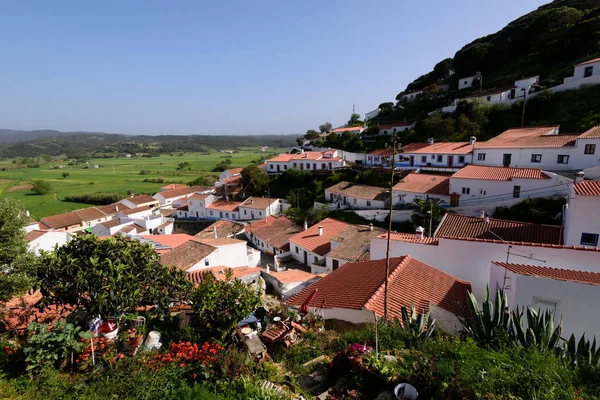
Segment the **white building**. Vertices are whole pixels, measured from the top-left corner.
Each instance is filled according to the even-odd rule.
[[[378,116],[380,111],[378,107],[377,109],[373,110],[374,111],[368,112],[366,113],[364,118],[365,122],[370,120]]]
[[[501,202],[506,200],[567,195],[572,184],[573,180],[553,173],[534,168],[520,168],[468,165],[451,176],[449,182],[449,194],[454,197],[452,202],[453,206]]]
[[[365,161],[365,165],[374,167],[389,166],[391,158],[393,154],[393,149],[385,148],[387,149],[379,149],[366,154]]]
[[[473,80],[475,79],[475,76],[468,76],[466,77],[460,78],[458,81],[458,90],[460,90],[472,87]]]
[[[405,93],[402,97],[402,99],[408,102],[415,100],[418,97],[422,95],[423,91],[424,90],[419,90],[409,93]]]
[[[250,220],[263,219],[268,216],[281,214],[284,210],[284,202],[282,199],[251,196],[239,204],[239,220]]]
[[[42,251],[46,252],[50,252],[54,251],[55,247],[60,247],[68,243],[72,237],[68,232],[54,231],[34,230],[27,233],[26,239],[28,243],[28,250],[38,256]]]
[[[338,156],[337,150],[333,150],[322,151],[306,152],[302,150],[297,154],[283,154],[266,161],[265,171],[268,173],[281,173],[288,169],[295,169],[318,172],[319,171],[331,171],[345,166],[344,160]]]
[[[445,170],[450,171],[457,170],[472,162],[472,153],[477,139],[473,136],[469,142],[443,142],[435,143],[434,139],[430,138],[427,143],[412,143],[402,147],[401,151],[396,157],[396,167],[404,169],[415,169],[419,168],[437,170]]]
[[[176,213],[177,219],[189,219],[193,218],[198,219],[202,219],[207,218],[207,207],[218,199],[214,194],[194,194],[187,199],[187,205],[182,206],[177,209]]]
[[[581,63],[574,66],[574,71],[573,76],[564,78],[563,84],[548,89],[553,92],[576,89],[583,85],[595,85],[600,83],[600,58],[595,58]]]
[[[404,121],[401,121],[388,124],[378,124],[379,130],[379,135],[393,135],[394,131],[398,133],[405,132],[412,130],[416,126],[416,121],[412,121],[408,122]]]
[[[523,308],[530,306],[536,310],[551,310],[554,314],[554,321],[557,325],[562,318],[562,337],[569,338],[573,333],[578,340],[584,333],[589,338],[600,336],[600,320],[589,316],[596,315],[600,298],[600,272],[587,272],[547,266],[537,266],[526,264],[499,262],[491,262],[490,280],[489,284],[491,289],[506,287],[508,306],[512,309],[516,307]]]
[[[578,245],[592,247],[598,247],[600,232],[600,216],[598,212],[600,208],[600,181],[584,181],[582,172],[577,177],[575,182],[570,189],[568,204],[566,209],[565,224],[565,243],[568,245]]]
[[[266,219],[262,219],[252,222],[247,225],[245,230],[247,239],[258,249],[270,255],[281,255],[290,253],[290,248],[289,239],[302,231],[302,227],[299,226],[285,216],[270,216]]]
[[[342,181],[337,184],[325,189],[325,200],[333,203],[337,203],[344,208],[359,209],[381,209],[385,207],[389,200],[389,190],[379,187],[357,184],[350,182]]]
[[[227,179],[232,178],[238,176],[240,176],[243,169],[244,168],[231,168],[233,169],[228,169],[224,171],[219,174],[219,182],[221,182],[221,183]]]
[[[193,193],[187,185],[185,188],[176,189],[167,191],[163,191],[158,193],[153,196],[154,199],[158,200],[160,206],[162,207],[167,206],[176,205],[178,200],[184,200],[191,196]]]
[[[131,196],[127,198],[121,200],[118,202],[123,204],[129,208],[148,207],[157,207],[160,202],[151,196],[147,195],[138,195],[136,196]]]
[[[394,205],[410,204],[416,199],[436,198],[441,200],[446,204],[450,204],[450,179],[448,176],[417,173],[409,173],[396,184],[393,188],[393,199]]]
[[[386,232],[383,229],[377,228],[370,224],[369,226],[359,225],[351,225],[332,238],[330,244],[331,250],[326,257],[326,262],[322,270],[315,267],[314,270],[319,273],[330,273],[336,270],[343,265],[351,262],[368,261],[370,258],[370,242],[373,237],[380,236]]]

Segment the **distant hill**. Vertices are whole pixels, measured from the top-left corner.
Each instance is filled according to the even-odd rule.
[[[12,143],[28,141],[30,140],[44,138],[49,138],[62,135],[75,134],[102,134],[104,133],[82,132],[70,132],[66,133],[55,130],[33,130],[29,131],[21,130],[4,129],[0,129],[0,144],[7,143]]]

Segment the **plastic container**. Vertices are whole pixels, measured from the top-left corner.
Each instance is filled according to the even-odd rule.
[[[160,332],[156,331],[151,331],[148,335],[148,336],[144,345],[146,349],[151,350],[156,347],[160,340],[161,335]]]

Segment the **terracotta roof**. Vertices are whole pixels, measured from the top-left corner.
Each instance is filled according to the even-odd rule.
[[[208,206],[205,208],[209,209],[223,211],[238,211],[238,207],[242,203],[234,201],[229,201],[220,199],[212,203]]]
[[[262,219],[252,223],[246,226],[246,230],[258,238],[265,243],[278,249],[282,249],[287,245],[289,245],[289,238],[302,231],[302,228],[286,217],[282,216],[277,217],[273,216],[268,216],[266,220]]]
[[[532,168],[517,168],[490,166],[467,165],[451,176],[452,179],[476,179],[483,180],[506,181],[510,181],[513,179],[549,179],[551,178],[540,169]]]
[[[522,275],[534,276],[559,280],[600,286],[600,273],[596,272],[589,272],[549,267],[545,266],[537,266],[531,265],[500,262],[495,261],[494,264],[507,269],[517,274]]]
[[[514,88],[514,84],[509,84],[499,87],[495,87],[486,89],[481,91],[475,92],[468,96],[462,99],[469,99],[485,97],[491,95],[503,93],[509,91]]]
[[[575,65],[576,66],[584,65],[592,63],[600,62],[600,58],[597,58],[593,59],[586,61],[583,62]]]
[[[236,222],[224,220],[218,220],[201,231],[196,234],[195,237],[201,239],[209,239],[214,238],[214,227],[217,231],[217,238],[225,237],[234,236],[244,231],[244,225]]]
[[[390,235],[390,240],[397,241],[415,243],[431,245],[439,245],[439,239],[426,237],[420,238],[415,234],[406,233],[402,233],[392,232]],[[379,239],[383,239],[387,240],[387,233],[384,234],[377,237]]]
[[[49,231],[41,230],[35,230],[28,232],[26,236],[26,240],[29,242],[33,241],[39,238],[47,233]]]
[[[198,286],[202,281],[203,274],[207,272],[211,273],[220,280],[225,281],[226,279],[224,272],[228,270],[232,272],[232,278],[240,279],[246,276],[255,275],[260,275],[261,271],[259,268],[251,267],[247,267],[243,266],[232,268],[220,266],[215,266],[193,271],[187,274],[188,279],[192,282],[194,286]]]
[[[396,127],[404,127],[411,126],[416,123],[414,121],[410,122],[402,121],[397,122],[388,124],[379,124],[379,129],[382,130],[392,129]]]
[[[267,160],[267,162],[288,162],[293,160],[296,161],[327,161],[325,162],[334,161],[340,161],[341,159],[340,157],[324,158],[323,156],[325,152],[311,151],[305,151],[304,153],[292,154],[281,154],[271,159]]]
[[[95,207],[99,210],[109,216],[114,215],[118,212],[116,211],[121,211],[129,209],[130,208],[126,205],[121,203],[114,203],[112,204],[103,206]]]
[[[141,238],[151,241],[158,246],[163,247],[168,247],[172,249],[177,247],[189,241],[194,239],[194,237],[186,234],[170,234],[166,235],[145,235]]]
[[[487,224],[483,218],[448,213],[444,216],[434,235],[437,238],[462,239],[500,240],[513,243],[536,243],[556,245],[561,245],[561,227],[557,226],[536,224],[505,220],[490,218]]]
[[[233,175],[240,174],[243,169],[244,168],[231,168],[233,169],[228,169],[225,171],[223,172],[227,172]]]
[[[435,143],[431,144],[425,143],[411,143],[403,146],[402,151],[403,153],[416,154],[451,154],[464,155],[472,153],[473,147],[469,142],[443,142]]]
[[[118,212],[121,213],[127,216],[133,215],[139,213],[150,211],[154,208],[151,206],[143,206],[141,207],[133,208],[121,211]]]
[[[165,199],[167,199],[184,196],[191,194],[192,192],[189,187],[185,186],[184,188],[176,189],[157,193],[156,196],[161,196]]]
[[[74,212],[68,212],[68,213],[53,215],[55,216],[48,216],[40,219],[39,223],[53,229],[69,227],[69,226],[78,225],[83,222],[82,218]]]
[[[596,125],[587,131],[578,136],[582,139],[600,138],[600,125]]]
[[[195,193],[201,193],[203,192],[214,191],[214,189],[216,188],[207,186],[199,185],[195,185],[190,187],[190,190]]]
[[[401,306],[410,307],[413,303],[418,311],[427,311],[432,304],[451,312],[459,313],[457,302],[466,303],[467,291],[472,290],[469,282],[461,280],[408,256],[390,259],[389,292],[388,300],[389,306],[389,316],[393,318],[399,316]],[[318,290],[308,306],[316,307],[352,309],[359,310],[364,309],[374,312],[379,316],[383,316],[383,311],[386,260],[366,261],[346,264],[305,289],[287,301],[288,305],[301,306],[314,291]]]
[[[174,183],[161,187],[162,192],[163,191],[169,191],[178,189],[182,189],[187,188],[187,186],[183,184]]]
[[[124,222],[121,222],[119,218],[115,218],[108,221],[97,224],[107,229],[120,225],[124,224]]]
[[[194,240],[190,240],[171,250],[164,253],[160,256],[160,260],[161,264],[175,267],[182,270],[186,270],[198,263],[201,262],[208,256],[218,249],[214,247],[203,243],[198,242]]]
[[[326,189],[327,191],[353,197],[369,200],[378,200],[385,201],[389,199],[389,193],[387,189],[379,187],[366,185],[355,184],[351,182],[343,181]]]
[[[156,227],[159,228],[164,228],[168,226],[173,224],[173,222],[171,221],[168,221]]]
[[[241,176],[239,175],[235,176],[223,179],[222,184],[223,185],[241,185],[242,183]]]
[[[326,218],[308,229],[293,236],[289,239],[290,242],[322,256],[326,255],[330,250],[330,240],[351,225],[348,223],[331,218]],[[318,236],[318,226],[324,227],[322,236]]]
[[[148,195],[136,195],[138,196],[134,196],[128,197],[122,200],[127,200],[132,203],[137,205],[154,202],[155,203],[158,201],[152,197]]]
[[[475,144],[476,149],[501,148],[550,148],[575,147],[575,140],[579,135],[563,135],[553,134],[557,131],[558,126],[548,126],[546,127],[538,127],[516,128],[510,129],[485,142],[479,142]]]
[[[446,176],[426,174],[416,173],[409,173],[393,187],[393,191],[398,191],[427,194],[436,195],[449,195],[449,186],[450,178]]]
[[[585,196],[600,196],[600,181],[585,180],[574,184],[574,188],[575,194]]]
[[[176,208],[176,210],[181,211],[188,211],[189,209],[188,204],[186,204]]]
[[[271,270],[267,273],[275,278],[279,281],[284,284],[299,282],[304,282],[313,279],[322,277],[322,275],[318,275],[307,272],[302,270],[296,269],[290,269],[278,272]]]
[[[247,243],[246,241],[230,237],[212,238],[201,238],[195,237],[194,240],[206,244],[216,247],[229,245],[233,245],[243,243]]]
[[[350,261],[361,261],[370,259],[370,239],[380,235],[385,231],[375,226],[371,232],[369,226],[359,225],[351,225],[336,236],[330,240],[339,243],[328,255],[328,257]]]
[[[95,207],[91,207],[83,209],[73,211],[84,221],[91,221],[105,218],[107,215],[96,208]]]
[[[345,127],[333,129],[332,132],[339,133],[337,132],[356,131],[361,131],[365,129],[365,127],[363,126],[355,126],[353,127]]]
[[[377,156],[381,156],[386,157],[384,156],[389,156],[393,155],[393,149],[379,149],[368,153],[368,155]]]
[[[4,324],[7,331],[14,330],[24,330],[31,322],[46,323],[52,323],[67,316],[70,312],[69,307],[55,306],[50,306],[41,311],[34,305],[42,298],[40,290],[33,293],[15,297],[6,303],[4,309],[0,309],[0,326]]]
[[[194,194],[187,199],[192,200],[204,200],[210,196],[212,195],[210,194],[200,194],[196,193]]]
[[[251,197],[250,197],[244,201],[240,204],[240,207],[265,210],[272,204],[280,200],[277,198],[252,197]]]
[[[136,235],[141,233],[147,231],[147,229],[141,226],[134,223],[129,225],[125,226],[115,233],[116,234],[120,233],[131,234],[129,233]]]

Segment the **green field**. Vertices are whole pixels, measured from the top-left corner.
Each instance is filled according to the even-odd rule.
[[[85,204],[68,202],[64,201],[65,196],[81,193],[110,192],[126,194],[130,190],[137,194],[142,193],[155,194],[161,186],[171,183],[186,183],[201,176],[206,177],[209,183],[217,180],[218,173],[211,171],[218,162],[231,158],[231,168],[247,166],[252,161],[278,153],[287,151],[287,149],[272,149],[268,152],[262,152],[257,148],[247,148],[232,154],[213,152],[209,154],[191,153],[169,155],[165,153],[159,157],[105,158],[90,159],[88,168],[86,162],[68,166],[69,161],[60,160],[59,158],[43,164],[38,168],[28,168],[22,165],[14,164],[12,160],[0,160],[0,198],[11,197],[21,200],[34,218],[38,219],[42,217],[89,206]],[[30,190],[29,183],[36,178],[50,182],[52,186],[52,193],[45,195],[34,195]],[[159,177],[164,178],[164,183],[144,182],[144,179],[154,179]],[[184,170],[177,170],[178,165],[184,162],[190,163]],[[66,179],[62,177],[63,171],[71,174]],[[144,170],[151,171],[143,176],[139,173]],[[63,169],[53,169],[58,165],[64,165]]]

